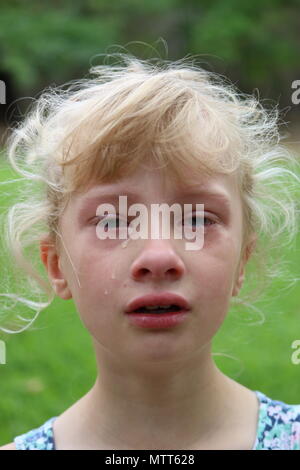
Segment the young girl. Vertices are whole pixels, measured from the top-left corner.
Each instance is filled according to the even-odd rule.
[[[293,198],[292,183],[299,184],[295,159],[280,143],[277,110],[266,111],[254,96],[243,95],[218,75],[204,70],[185,59],[174,62],[142,60],[125,53],[118,64],[93,67],[90,72],[95,76],[44,92],[27,115],[25,122],[15,128],[8,141],[7,152],[9,163],[29,182],[21,203],[9,209],[6,228],[6,242],[18,265],[24,269],[32,293],[48,293],[48,303],[8,294],[7,298],[36,309],[36,316],[21,331],[30,326],[42,308],[50,304],[56,294],[63,299],[73,299],[83,324],[92,337],[98,368],[98,376],[91,390],[62,414],[49,419],[39,427],[16,437],[1,449],[59,450],[64,449],[238,449],[243,450],[300,449],[300,405],[290,405],[249,389],[222,373],[214,363],[211,350],[212,341],[224,321],[233,300],[239,300],[247,262],[255,258],[263,280],[275,273],[266,271],[261,242],[263,235],[269,250],[284,232],[291,241],[297,233],[296,202]],[[182,227],[203,229],[203,245],[199,249],[187,250],[186,238],[164,237],[131,238],[128,224],[135,218],[119,209],[119,196],[126,196],[130,205],[138,203],[149,211],[154,204],[175,204],[188,209],[179,220]],[[31,265],[24,251],[31,243],[38,248],[47,279]],[[105,234],[117,233],[116,237],[100,238],[96,228],[106,220]],[[1,326],[3,332],[16,333],[3,319]],[[99,210],[100,204],[110,204],[106,217]],[[195,210],[196,204],[203,204],[203,225],[200,211]],[[295,169],[286,169],[286,163],[295,164]],[[276,186],[281,197],[274,195]],[[158,221],[151,218],[151,227]]]

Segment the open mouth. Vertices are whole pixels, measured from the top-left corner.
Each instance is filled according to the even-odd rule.
[[[163,330],[178,327],[183,323],[187,322],[188,313],[191,309],[189,302],[183,297],[177,294],[170,292],[163,292],[159,293],[152,293],[135,299],[129,303],[125,311],[128,316],[129,322],[131,324],[135,327],[147,329],[150,331],[155,330]]]
[[[161,314],[173,312],[177,312],[183,310],[182,307],[177,306],[179,305],[171,304],[173,305],[161,306],[153,306],[141,307],[133,311],[132,313],[137,313],[156,314]]]
[[[151,293],[135,299],[130,302],[124,312],[137,318],[144,318],[148,317],[149,321],[156,316],[159,318],[167,318],[171,317],[174,318],[186,313],[192,308],[189,303],[183,296],[170,292],[162,292],[158,293]]]

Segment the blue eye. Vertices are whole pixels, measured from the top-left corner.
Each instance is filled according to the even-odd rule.
[[[214,225],[216,222],[208,217],[206,217],[202,215],[196,215],[196,214],[194,215],[185,219],[193,220],[193,221],[192,225],[195,226],[197,219],[199,223],[197,224],[198,228],[199,226]],[[208,223],[205,223],[206,222]]]
[[[110,216],[106,216],[101,219],[100,217],[96,217],[94,220],[93,225],[99,225],[97,224],[104,226],[104,231],[106,231],[110,229],[118,229],[123,228],[128,226],[129,225],[125,223],[125,220],[121,219],[117,214],[116,217],[114,215]]]
[[[111,216],[98,217],[100,216],[95,217],[92,222],[93,225],[97,225],[99,224],[105,227],[104,230],[106,231],[110,229],[117,229],[128,228],[130,221],[127,222],[118,215],[109,215]],[[182,221],[187,220],[192,220],[192,222],[187,225],[192,225],[194,228],[202,226],[208,226],[216,224],[214,220],[206,216],[194,214],[194,215],[182,219]]]

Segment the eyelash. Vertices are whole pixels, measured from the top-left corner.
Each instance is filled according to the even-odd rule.
[[[92,220],[92,225],[97,225],[100,221],[104,219],[104,217],[103,217],[98,216],[94,218]],[[212,226],[218,223],[217,222],[211,218],[206,216],[205,218],[204,216],[204,220],[208,220],[211,222],[207,225]],[[193,214],[192,219],[194,219],[198,216]],[[120,220],[119,214],[116,214],[118,220]],[[109,218],[106,220],[117,220],[115,219]],[[182,220],[184,220],[183,218]],[[119,228],[118,226],[117,228]]]

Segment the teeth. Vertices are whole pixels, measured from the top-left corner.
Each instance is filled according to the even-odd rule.
[[[145,308],[150,310],[154,310],[160,308],[167,308],[171,307],[171,304],[167,305],[159,306],[161,305],[151,306],[146,306]]]

